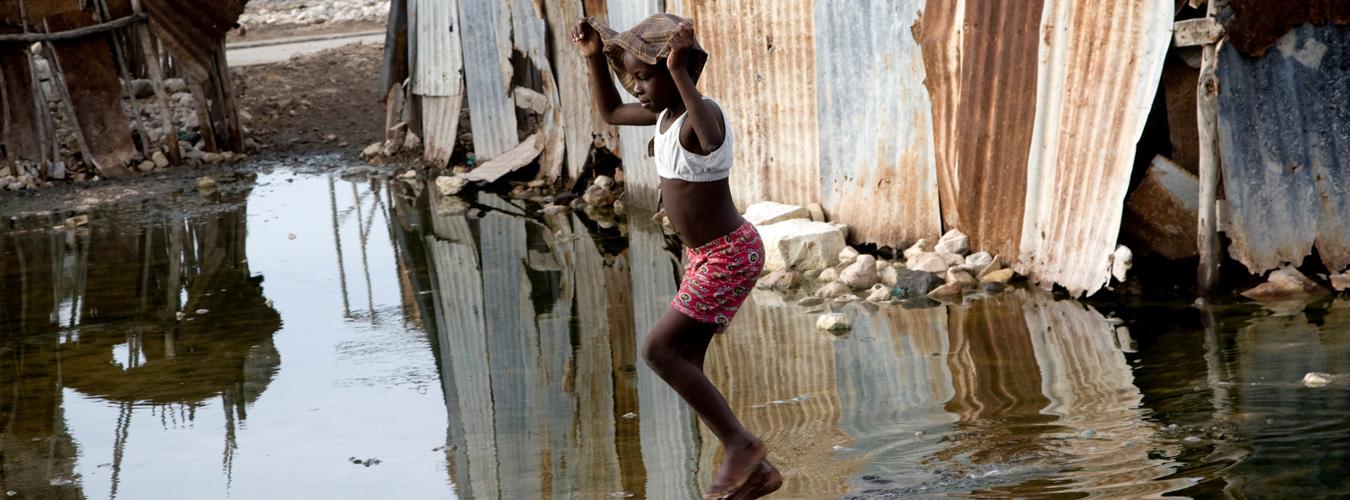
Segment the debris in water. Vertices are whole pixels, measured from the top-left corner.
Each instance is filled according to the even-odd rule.
[[[1183,441],[1187,443],[1192,443],[1192,444],[1201,442],[1201,438],[1200,438],[1196,436],[1189,436],[1183,439]]]
[[[297,235],[293,233],[288,233],[288,238],[289,240],[293,240],[297,239]]]
[[[917,437],[921,437],[925,435],[925,432],[921,430],[915,432],[914,435],[917,439]]]
[[[620,491],[609,493],[609,497],[614,498],[630,498],[634,497],[634,494],[626,492]]]
[[[207,314],[210,311],[207,309],[199,309],[195,311],[196,314],[201,315]]]
[[[1329,384],[1333,376],[1327,373],[1315,372],[1308,372],[1302,380],[1303,384],[1307,387],[1314,388],[1324,387]]]
[[[622,418],[627,419],[632,419],[637,417],[637,414],[633,412],[629,412],[623,415],[622,414]]]
[[[176,313],[176,316],[177,320],[181,321],[185,318],[185,314],[181,311]]]
[[[1078,434],[1080,438],[1089,439],[1096,438],[1097,434],[1094,430],[1090,429],[1085,429],[1081,431]]]
[[[63,478],[55,478],[50,481],[49,485],[54,486],[64,486],[72,484],[73,481]]]
[[[817,328],[823,330],[834,332],[843,332],[851,329],[851,325],[850,321],[846,315],[839,313],[828,313],[820,316],[817,321]]]

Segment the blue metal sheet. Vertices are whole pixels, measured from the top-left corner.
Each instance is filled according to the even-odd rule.
[[[1253,273],[1262,273],[1285,262],[1301,263],[1315,245],[1324,264],[1334,272],[1350,266],[1350,104],[1350,27],[1304,25],[1284,35],[1264,57],[1252,60],[1228,45],[1221,50],[1217,73],[1220,82],[1219,111],[1220,152],[1229,214],[1227,234],[1233,240],[1228,252]]]

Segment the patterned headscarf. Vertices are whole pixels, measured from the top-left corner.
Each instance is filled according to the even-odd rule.
[[[624,87],[630,94],[634,94],[635,80],[624,68],[623,59],[625,53],[630,52],[638,59],[648,64],[657,64],[669,55],[670,50],[667,44],[671,34],[677,29],[680,23],[690,20],[671,14],[655,14],[647,18],[629,30],[621,33],[615,31],[593,16],[585,19],[600,36],[604,46],[604,51],[610,66]],[[708,55],[696,40],[693,49],[688,55],[688,70],[692,79],[697,80],[707,60]]]

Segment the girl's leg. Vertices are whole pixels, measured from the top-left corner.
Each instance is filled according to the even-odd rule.
[[[699,322],[673,309],[669,310],[653,328],[643,347],[642,354],[648,365],[673,389],[686,401],[723,444],[725,452],[724,461],[714,482],[712,491],[729,493],[744,483],[765,456],[765,448],[762,442],[746,430],[731,410],[720,392],[707,378],[702,370],[704,354],[715,332],[716,325]]]

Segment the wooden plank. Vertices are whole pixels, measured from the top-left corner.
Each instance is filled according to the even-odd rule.
[[[1173,29],[1174,33],[1173,38],[1175,47],[1188,47],[1215,44],[1225,35],[1224,27],[1215,19],[1211,17],[1185,20],[1175,23]]]

